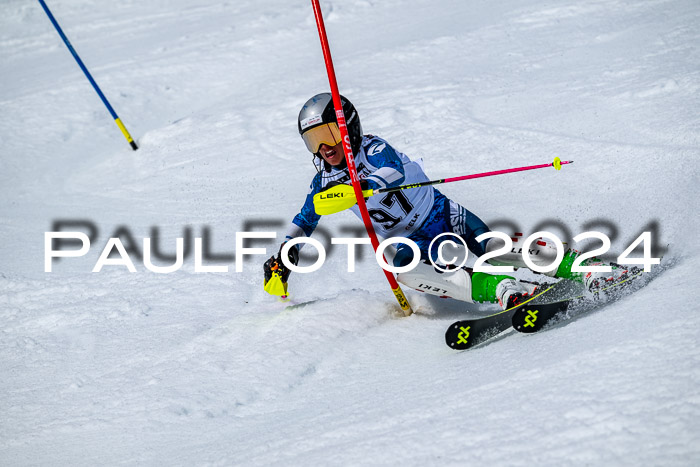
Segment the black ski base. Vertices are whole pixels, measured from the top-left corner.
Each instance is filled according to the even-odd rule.
[[[642,271],[633,267],[631,274],[625,279],[593,292],[585,292],[581,283],[565,280],[561,280],[529,301],[510,309],[486,317],[457,321],[448,328],[445,334],[446,343],[451,349],[464,350],[473,347],[507,330],[511,326],[521,333],[533,333],[540,330],[555,319],[568,311],[577,312],[591,310],[627,295],[646,284],[653,276],[647,275],[646,280],[642,280]]]
[[[518,309],[512,316],[512,326],[518,331],[524,333],[533,333],[540,330],[554,318],[558,315],[565,312],[569,307],[573,300],[566,300],[558,302],[535,305],[526,305]]]
[[[511,327],[512,317],[515,310],[481,318],[462,320],[453,323],[447,330],[445,334],[446,345],[456,350],[465,350],[489,339]]]
[[[577,283],[561,279],[559,282],[552,284],[542,292],[532,297],[529,301],[515,307],[485,317],[462,320],[453,323],[447,330],[445,334],[446,343],[451,349],[462,350],[468,349],[485,341],[511,328],[513,315],[520,307],[534,303],[558,301],[579,294],[582,290],[582,286]]]
[[[644,284],[642,277],[643,271],[633,267],[631,274],[623,280],[597,290],[587,295],[581,295],[568,299],[538,304],[527,304],[517,309],[512,315],[512,327],[522,333],[533,333],[540,330],[556,318],[562,315],[571,308],[580,308],[577,304],[587,304],[586,309],[590,310],[616,300],[632,292]]]

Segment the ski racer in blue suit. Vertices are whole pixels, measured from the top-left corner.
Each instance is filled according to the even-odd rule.
[[[403,237],[411,240],[419,246],[422,261],[411,271],[398,274],[397,280],[405,285],[430,294],[449,297],[468,302],[498,302],[503,309],[516,305],[538,291],[538,284],[520,281],[509,275],[493,275],[460,268],[445,272],[436,270],[428,260],[437,260],[435,245],[429,253],[429,245],[437,235],[447,232],[461,237],[471,252],[479,257],[499,247],[498,239],[487,239],[477,242],[476,238],[489,231],[488,226],[478,217],[431,186],[424,186],[366,198],[366,206],[377,235],[384,238]],[[285,241],[302,236],[311,236],[321,217],[315,212],[313,200],[314,195],[338,184],[350,184],[350,178],[330,93],[321,93],[309,99],[301,109],[298,120],[298,129],[309,151],[314,154],[314,162],[317,172],[313,179],[306,199],[299,213],[294,217],[286,235]],[[342,104],[357,171],[363,190],[385,188],[428,181],[420,160],[413,161],[380,137],[363,134],[358,113],[350,101],[341,96]],[[579,253],[569,250],[558,265],[547,275],[583,281],[591,288],[602,280],[609,280],[609,276],[621,277],[626,272],[622,269],[614,269],[612,273],[590,274],[586,277],[571,272],[571,266]],[[531,258],[536,265],[549,265],[557,254],[554,244],[541,238],[531,249]],[[413,250],[406,244],[398,244],[393,260],[394,267],[405,266],[413,261]],[[521,254],[511,252],[499,256],[493,264],[526,267]],[[264,263],[265,282],[271,277],[271,266],[280,264],[280,253]],[[294,247],[289,250],[289,262],[298,263],[298,249]],[[356,203],[351,209],[360,218],[359,208]],[[281,278],[286,283],[290,273],[286,270]]]

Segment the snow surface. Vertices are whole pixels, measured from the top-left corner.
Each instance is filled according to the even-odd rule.
[[[365,131],[380,135],[413,158],[424,157],[429,176],[436,178],[548,162],[555,156],[576,161],[559,172],[546,170],[444,185],[442,190],[501,231],[546,229],[565,237],[595,228],[613,237],[612,259],[644,230],[652,230],[670,266],[638,294],[535,335],[511,333],[465,353],[445,347],[442,333],[452,321],[489,310],[483,306],[462,307],[407,291],[417,314],[402,319],[382,273],[366,252],[355,273],[346,272],[346,256],[337,248],[319,273],[294,275],[289,283],[295,306],[278,302],[262,290],[261,255],[244,261],[241,273],[229,257],[227,273],[195,273],[192,254],[176,274],[154,274],[135,256],[136,274],[119,265],[91,272],[110,235],[121,230],[125,244],[159,235],[161,250],[172,254],[177,236],[202,237],[208,228],[212,253],[233,256],[237,231],[282,231],[304,199],[314,169],[296,130],[296,114],[307,97],[329,88],[309,2],[177,0],[134,1],[51,0],[49,6],[141,149],[132,152],[36,1],[3,0],[0,18],[0,187],[0,465],[267,465],[278,463],[296,465],[700,465],[700,320],[696,304],[700,113],[700,4],[696,1],[499,1],[355,0],[322,2],[341,91],[358,106]],[[53,273],[44,273],[44,236],[56,220],[87,220],[99,229],[88,256],[53,261]],[[348,212],[323,219],[323,234],[341,236],[362,225]]]

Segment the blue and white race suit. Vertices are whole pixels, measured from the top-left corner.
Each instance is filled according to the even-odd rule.
[[[472,252],[479,256],[483,255],[486,242],[477,243],[474,238],[490,230],[483,221],[460,205],[449,199],[431,185],[417,188],[376,195],[368,198],[366,202],[368,212],[377,235],[383,238],[405,237],[414,241],[420,247],[422,259],[428,259],[428,248],[434,237],[444,232],[450,232],[462,237]],[[404,154],[396,150],[381,138],[365,134],[355,159],[359,180],[367,180],[368,188],[376,189],[429,181],[423,170],[422,161],[412,161]],[[304,235],[310,237],[321,217],[314,211],[313,196],[322,191],[332,182],[351,183],[347,167],[341,169],[321,164],[319,173],[314,177],[304,204],[299,212],[294,218],[286,236],[287,240]],[[402,266],[411,262],[413,255],[412,250],[405,244],[398,244],[394,266]],[[358,205],[354,205],[351,209],[357,216],[361,217]],[[430,253],[435,255],[437,248]]]

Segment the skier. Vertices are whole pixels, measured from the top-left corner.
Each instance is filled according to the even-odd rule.
[[[397,282],[421,291],[468,302],[498,302],[503,309],[517,305],[540,290],[540,284],[521,281],[509,275],[494,275],[478,272],[462,267],[444,272],[436,269],[429,261],[429,253],[436,259],[437,245],[428,251],[431,241],[439,234],[447,232],[460,236],[474,255],[480,256],[504,246],[501,240],[492,238],[477,242],[476,237],[491,230],[481,219],[430,185],[366,198],[366,206],[376,233],[383,238],[404,237],[414,241],[421,250],[421,261],[412,271],[397,274]],[[313,162],[317,171],[301,211],[294,217],[286,235],[285,242],[294,238],[311,235],[321,218],[314,210],[313,195],[338,184],[351,183],[337,123],[331,93],[320,93],[305,102],[298,116],[298,130],[307,148],[313,155]],[[358,175],[363,190],[391,187],[428,181],[420,161],[413,161],[380,137],[363,134],[359,116],[352,103],[341,95],[341,100]],[[614,266],[610,273],[573,273],[571,267],[578,254],[575,250],[568,250],[559,264],[547,276],[582,281],[590,290],[602,283],[623,278],[627,271]],[[550,240],[538,239],[529,250],[534,265],[542,266],[551,264],[556,255],[556,248]],[[281,263],[281,251],[264,263],[265,283],[269,281],[274,270],[279,273],[283,283],[287,283],[290,271]],[[512,251],[489,261],[492,265],[508,265],[516,268],[527,267],[520,253]],[[398,244],[392,265],[399,267],[409,264],[413,259],[413,251],[407,244]],[[298,264],[298,249],[296,245],[289,250],[288,260],[293,264]],[[582,265],[602,265],[598,259],[590,259]],[[359,207],[355,204],[351,209],[360,218]]]

